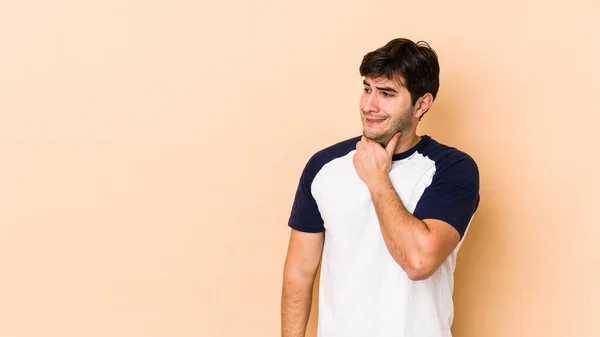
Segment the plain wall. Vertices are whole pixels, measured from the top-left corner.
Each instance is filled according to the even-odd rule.
[[[454,336],[600,337],[600,226],[593,212],[599,208],[598,149],[600,54],[599,4],[595,1],[326,1],[67,1],[5,1],[0,2],[0,337],[278,336],[281,275],[289,231],[287,220],[299,175],[308,158],[317,150],[360,133],[358,102],[362,87],[358,67],[364,54],[398,36],[428,41],[439,54],[441,66],[440,94],[418,131],[467,152],[477,160],[481,171],[481,205],[457,260]],[[308,336],[315,337],[314,315]]]

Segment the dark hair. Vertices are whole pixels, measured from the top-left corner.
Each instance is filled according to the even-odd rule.
[[[425,41],[420,41],[416,43],[408,39],[402,38],[398,38],[390,41],[385,45],[365,55],[360,66],[360,72],[361,76],[376,78],[384,76],[390,79],[398,79],[398,75],[402,76],[404,80],[403,84],[411,94],[411,101],[413,105],[416,103],[417,99],[427,93],[431,94],[435,100],[439,87],[439,74],[440,70],[437,55],[433,49]]]

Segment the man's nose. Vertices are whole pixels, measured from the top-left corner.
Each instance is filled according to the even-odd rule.
[[[378,100],[375,94],[371,93],[368,97],[364,109],[367,112],[378,112],[379,110],[378,104]]]

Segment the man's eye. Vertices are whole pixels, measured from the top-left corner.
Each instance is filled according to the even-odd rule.
[[[385,92],[382,92],[382,95],[385,97],[392,97],[393,95],[389,93]]]
[[[371,90],[368,88],[364,88],[363,91],[367,93],[369,93]]]

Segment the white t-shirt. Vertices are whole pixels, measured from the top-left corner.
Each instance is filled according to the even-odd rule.
[[[408,151],[393,156],[390,178],[406,209],[418,219],[440,219],[452,225],[460,235],[460,243],[435,273],[426,280],[412,281],[390,254],[384,242],[379,223],[368,188],[357,174],[352,160],[359,137],[346,140],[319,151],[311,157],[302,172],[289,220],[289,227],[306,232],[325,232],[319,291],[318,337],[450,337],[454,311],[452,299],[456,255],[472,218],[479,204],[479,172],[475,161],[467,154],[424,135],[418,144]]]

